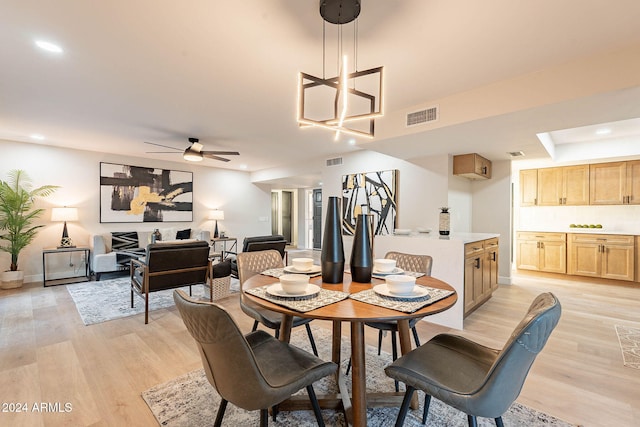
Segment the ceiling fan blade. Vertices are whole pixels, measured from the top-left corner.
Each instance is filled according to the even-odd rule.
[[[147,144],[154,145],[166,148],[172,149],[178,151],[182,151],[183,149],[164,145],[145,141],[144,143]]]
[[[226,158],[225,158],[210,154],[203,153],[203,156],[210,159],[213,159],[225,162],[229,162],[231,160]]]
[[[204,155],[239,155],[240,153],[236,151],[202,151],[200,152]]]
[[[151,152],[146,152],[144,153],[151,154],[176,154],[177,152],[159,151],[153,151]]]

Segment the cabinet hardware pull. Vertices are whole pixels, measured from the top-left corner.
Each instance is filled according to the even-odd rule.
[[[539,204],[537,202],[537,198],[534,198],[534,205],[535,205]]]
[[[492,252],[492,261],[496,261],[496,252]]]
[[[480,269],[480,258],[477,258],[475,259],[476,263],[475,268],[478,269]]]

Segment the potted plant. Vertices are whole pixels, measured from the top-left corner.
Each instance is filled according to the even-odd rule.
[[[0,250],[9,253],[11,257],[10,269],[2,274],[2,282],[0,286],[4,289],[14,288],[22,286],[24,275],[23,271],[18,270],[18,257],[21,251],[32,242],[38,231],[43,225],[34,225],[34,221],[40,217],[45,210],[41,208],[34,208],[35,199],[39,197],[47,197],[56,190],[58,186],[47,185],[32,189],[31,181],[25,172],[21,170],[10,170],[6,181],[0,181]]]

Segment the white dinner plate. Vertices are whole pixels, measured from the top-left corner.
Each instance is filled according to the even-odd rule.
[[[320,287],[316,285],[312,284],[308,284],[307,289],[303,293],[297,294],[292,294],[284,292],[280,283],[276,283],[267,287],[266,292],[272,295],[280,297],[287,297],[291,298],[296,297],[303,297],[312,296],[320,292]]]
[[[404,270],[398,267],[395,267],[392,271],[388,272],[382,272],[378,271],[374,268],[372,271],[372,274],[380,276],[395,275],[404,273]]]
[[[384,284],[380,284],[373,287],[374,292],[380,295],[397,298],[420,298],[429,295],[428,290],[420,286],[415,286],[412,292],[407,294],[398,294],[390,292],[388,288],[386,283]]]
[[[293,266],[288,266],[284,267],[284,271],[288,273],[303,274],[315,274],[321,272],[321,266],[317,265],[313,265],[310,271],[301,271],[297,269]]]

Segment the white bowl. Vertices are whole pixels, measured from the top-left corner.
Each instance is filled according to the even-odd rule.
[[[288,294],[292,294],[296,295],[303,294],[307,289],[309,280],[309,276],[302,274],[284,274],[279,277],[280,284],[284,292]]]
[[[292,260],[292,264],[296,271],[310,271],[313,267],[313,259],[311,258],[293,258]]]
[[[409,294],[414,290],[416,278],[414,276],[406,275],[390,275],[385,277],[387,287],[390,293],[401,295]]]
[[[391,272],[395,269],[396,265],[396,260],[390,259],[375,259],[374,262],[374,270],[378,272],[385,273]]]

